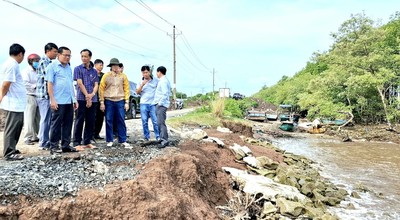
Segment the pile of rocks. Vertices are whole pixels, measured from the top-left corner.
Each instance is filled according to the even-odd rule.
[[[231,174],[233,180],[240,190],[257,198],[255,203],[258,207],[258,216],[264,219],[279,219],[284,216],[291,218],[311,219],[319,217],[322,219],[338,219],[328,211],[327,207],[338,205],[349,194],[346,190],[338,188],[327,180],[320,176],[318,170],[311,166],[312,162],[304,157],[288,153],[283,154],[284,159],[282,163],[278,163],[267,157],[254,157],[251,151],[248,147],[235,144],[229,147],[235,155],[237,161],[241,161],[247,165],[248,170],[240,170],[228,167],[222,169]],[[259,144],[279,152],[280,150],[271,145],[263,145],[261,141]],[[246,141],[254,144],[258,141],[247,137]],[[233,211],[225,207],[223,210]]]
[[[162,154],[164,151],[154,146],[141,147],[137,146],[132,149],[127,149],[120,147],[116,147],[108,148],[99,146],[99,149],[76,153],[33,157],[27,158],[22,161],[11,162],[1,161],[0,166],[0,204],[5,205],[11,203],[16,203],[18,196],[23,195],[28,199],[32,199],[41,198],[45,199],[60,198],[71,195],[76,195],[79,189],[84,188],[101,188],[108,184],[116,181],[133,179],[141,171],[136,169],[136,165],[147,163],[149,160]]]

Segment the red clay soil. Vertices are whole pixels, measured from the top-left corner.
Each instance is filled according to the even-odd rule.
[[[193,219],[221,219],[215,206],[226,205],[230,197],[232,189],[229,179],[229,175],[223,172],[221,167],[226,166],[245,169],[245,165],[234,162],[234,157],[228,147],[234,143],[247,146],[252,149],[255,156],[267,156],[281,163],[283,156],[274,151],[260,146],[254,146],[243,142],[238,133],[223,133],[210,129],[206,131],[209,136],[221,138],[226,144],[225,148],[218,148],[216,144],[199,141],[182,141],[178,147],[180,151],[173,148],[166,148],[166,155],[152,160],[147,164],[143,165],[141,173],[135,180],[121,182],[108,185],[104,190],[94,189],[82,189],[78,196],[49,201],[39,201],[31,202],[21,199],[19,205],[0,206],[0,219],[58,219]]]

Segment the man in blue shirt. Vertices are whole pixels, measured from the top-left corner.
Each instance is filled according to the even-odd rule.
[[[92,53],[89,49],[84,49],[80,52],[81,56],[82,64],[74,68],[74,78],[77,82],[77,99],[79,106],[76,115],[74,131],[74,145],[77,150],[84,150],[84,148],[88,148],[92,149],[97,147],[91,144],[95,124],[95,120],[96,110],[98,103],[98,99],[97,92],[99,84],[99,78],[96,70],[95,70],[91,61]],[[82,142],[82,138],[83,128],[84,126],[83,143]]]
[[[140,111],[141,117],[144,137],[147,142],[150,138],[150,134],[148,124],[149,116],[150,116],[152,123],[155,135],[156,140],[159,140],[159,131],[157,123],[156,111],[155,105],[151,103],[153,103],[156,87],[157,89],[158,79],[153,79],[152,72],[152,68],[148,65],[146,65],[141,67],[142,76],[143,74],[142,82],[138,88],[136,89],[136,93],[141,95],[140,102]]]
[[[74,110],[78,109],[78,103],[75,98],[71,66],[69,64],[71,55],[71,51],[66,47],[60,47],[58,51],[58,60],[53,61],[46,69],[47,72],[46,77],[50,101],[50,105],[52,112],[50,131],[50,153],[77,152],[77,150],[70,146]],[[61,140],[61,150],[59,146],[60,138]]]
[[[168,132],[167,127],[165,123],[166,117],[166,112],[170,104],[169,97],[171,88],[169,80],[165,77],[167,69],[163,66],[161,66],[157,68],[157,76],[159,80],[156,90],[153,102],[154,103],[151,104],[156,105],[156,110],[157,122],[160,133],[161,148],[167,147],[169,143],[168,138]]]

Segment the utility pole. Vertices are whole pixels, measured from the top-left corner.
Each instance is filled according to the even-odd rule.
[[[176,37],[175,34],[175,24],[173,27],[173,72],[174,70],[173,75],[173,96],[174,106],[176,107],[175,103],[176,101],[176,59],[175,42]]]
[[[214,92],[215,92],[214,88],[215,84],[214,80],[215,78],[215,70],[213,67],[213,95],[214,97]]]

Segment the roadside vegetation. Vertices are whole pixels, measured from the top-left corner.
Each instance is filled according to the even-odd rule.
[[[239,100],[235,100],[231,98],[219,98],[215,96],[217,95],[212,96],[212,94],[208,94],[199,96],[195,99],[191,98],[191,102],[200,102],[204,103],[194,111],[185,115],[181,117],[177,117],[168,119],[168,123],[174,127],[178,127],[184,124],[186,124],[215,127],[222,126],[221,120],[229,120],[236,121],[241,123],[245,123],[247,122],[243,119],[245,115],[247,109],[252,107],[256,107],[257,103],[248,98],[246,98]]]
[[[308,110],[308,118],[313,119],[318,117],[335,119],[343,117],[344,112],[354,114],[354,122],[363,124],[374,123],[386,123],[390,126],[394,123],[399,123],[400,119],[399,103],[400,91],[400,37],[400,11],[393,15],[388,23],[383,25],[372,20],[364,14],[353,15],[341,25],[336,33],[332,33],[334,43],[327,52],[315,52],[306,66],[292,77],[285,76],[274,86],[262,88],[254,97],[276,105],[283,104],[291,104],[302,110]]]

